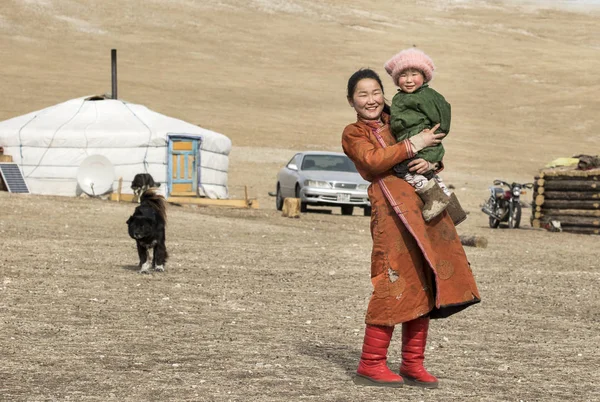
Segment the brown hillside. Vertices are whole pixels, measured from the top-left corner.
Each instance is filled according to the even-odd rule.
[[[382,64],[396,51],[415,44],[430,54],[438,67],[432,86],[444,94],[453,105],[453,128],[447,140],[446,177],[450,182],[469,181],[477,192],[497,175],[510,180],[527,180],[546,162],[560,156],[600,151],[597,120],[600,60],[598,56],[600,29],[596,13],[573,13],[491,3],[436,2],[437,6],[421,1],[388,2],[277,0],[199,2],[187,1],[108,1],[89,6],[85,1],[9,0],[0,7],[0,24],[2,69],[0,121],[76,97],[110,92],[110,48],[118,48],[119,97],[226,134],[233,140],[230,181],[232,196],[243,194],[241,185],[250,185],[250,194],[270,203],[265,193],[273,188],[277,169],[298,149],[340,150],[340,131],[355,117],[345,101],[345,79],[358,67],[371,66],[385,76]],[[387,75],[385,81],[389,100],[395,90]]]

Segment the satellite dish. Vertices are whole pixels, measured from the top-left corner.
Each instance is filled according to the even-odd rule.
[[[115,175],[114,168],[110,161],[105,157],[101,155],[92,155],[83,160],[79,168],[77,175],[77,180],[82,191],[91,196],[98,196],[105,193],[111,189]]]

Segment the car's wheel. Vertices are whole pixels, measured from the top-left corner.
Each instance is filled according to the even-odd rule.
[[[283,207],[284,198],[282,196],[280,186],[278,182],[277,186],[276,197],[276,209],[279,211],[281,211]]]
[[[363,210],[364,216],[371,216],[372,212],[372,207],[370,206],[366,206],[368,207],[364,207],[364,212]]]
[[[304,213],[307,212],[307,204],[306,202],[302,202],[300,192],[300,187],[297,183],[295,192],[296,198],[300,199],[300,212]]]
[[[341,206],[341,211],[342,215],[351,215],[353,214],[354,206],[350,205],[345,205]]]

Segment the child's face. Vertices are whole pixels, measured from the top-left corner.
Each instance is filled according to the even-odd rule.
[[[366,78],[359,81],[356,86],[352,99],[348,99],[349,104],[353,107],[361,118],[365,120],[377,120],[380,118],[384,105],[384,97],[382,89],[378,82],[375,80],[370,78]]]
[[[401,72],[398,81],[398,85],[403,92],[408,93],[412,93],[422,86],[424,82],[424,77],[422,73],[418,70],[414,69],[408,69]]]

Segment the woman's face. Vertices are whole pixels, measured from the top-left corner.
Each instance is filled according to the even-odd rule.
[[[424,78],[422,73],[418,70],[414,69],[408,69],[403,71],[402,71],[398,79],[398,85],[403,92],[408,93],[412,93],[422,86],[424,82]]]
[[[384,97],[382,89],[378,82],[374,79],[366,78],[359,81],[357,84],[353,94],[352,99],[348,99],[349,104],[355,109],[360,118],[367,120],[379,120],[384,106]]]

